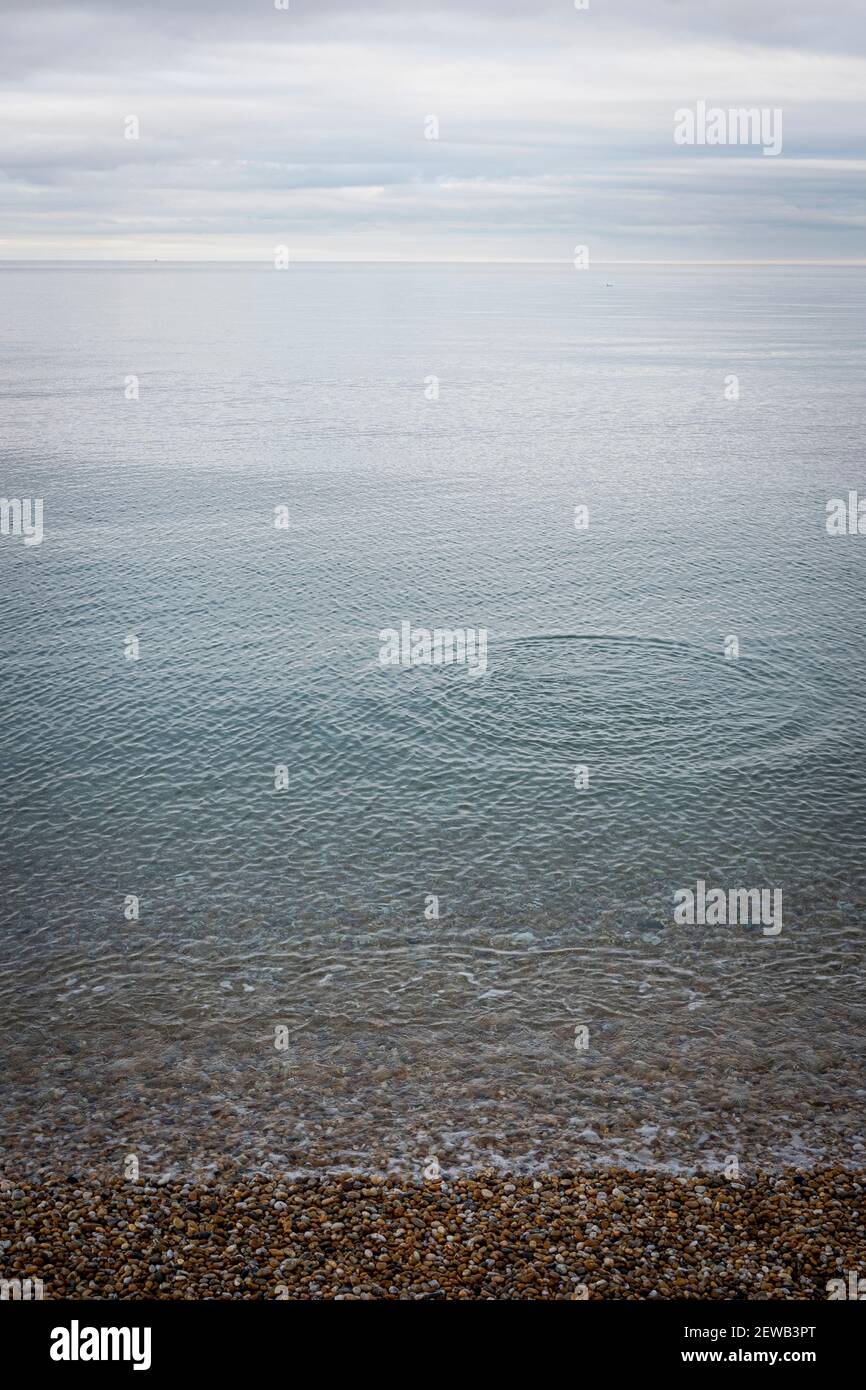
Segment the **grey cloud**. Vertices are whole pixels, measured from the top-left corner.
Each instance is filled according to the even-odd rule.
[[[292,0],[289,13],[245,0],[83,0],[75,5],[4,0],[0,8],[0,70],[6,118],[0,131],[0,254],[111,254],[114,243],[143,256],[176,245],[184,255],[257,254],[275,234],[326,255],[366,249],[373,228],[376,254],[396,254],[409,238],[422,255],[508,246],[512,255],[568,256],[571,243],[591,237],[599,252],[706,258],[725,246],[753,256],[756,237],[768,240],[765,256],[861,256],[863,171],[846,165],[865,149],[866,14],[859,3],[749,2],[590,0],[589,12],[578,12],[564,0],[401,3],[384,0],[367,5]],[[785,159],[766,161],[756,149],[677,149],[672,140],[673,111],[700,98],[722,105],[770,105],[785,110]],[[123,139],[123,120],[131,112],[141,120],[141,140]],[[440,141],[423,139],[426,114],[440,117]]]

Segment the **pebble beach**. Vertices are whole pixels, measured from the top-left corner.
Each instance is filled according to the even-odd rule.
[[[828,1282],[866,1266],[866,1174],[831,1168],[729,1178],[716,1174],[636,1173],[620,1169],[528,1177],[488,1173],[414,1183],[374,1176],[226,1177],[198,1184],[172,1179],[91,1183],[79,1176],[0,1183],[0,1278],[42,1280],[44,1299],[535,1300],[589,1299],[826,1300]]]

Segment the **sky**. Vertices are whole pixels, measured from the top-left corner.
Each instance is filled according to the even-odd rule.
[[[571,0],[108,0],[0,0],[0,259],[273,260],[275,247],[287,247],[292,260],[568,261],[584,245],[593,261],[866,261],[866,4],[860,0],[591,0],[583,10]],[[751,106],[781,112],[782,152],[773,158],[756,145],[682,145],[674,141],[675,113],[701,102],[723,110]]]

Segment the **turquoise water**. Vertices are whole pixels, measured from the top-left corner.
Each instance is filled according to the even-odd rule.
[[[855,269],[614,268],[581,274],[566,266],[4,267],[0,271],[4,496],[44,498],[43,544],[2,536],[2,972],[0,992],[10,1052],[6,1130],[42,1162],[113,1163],[131,1144],[155,1163],[344,1163],[411,1168],[429,1150],[456,1165],[626,1161],[683,1164],[862,1156],[862,952],[866,783],[866,536],[828,537],[826,502],[866,483],[863,467],[866,272]],[[785,928],[772,942],[750,927],[674,928],[673,893],[696,882],[784,890]],[[380,666],[379,631],[402,623],[488,630],[488,669]],[[593,1038],[585,1056],[573,1048],[579,1022]],[[274,1049],[277,1023],[290,1029],[288,1051]],[[575,530],[576,505],[589,506],[589,529]]]

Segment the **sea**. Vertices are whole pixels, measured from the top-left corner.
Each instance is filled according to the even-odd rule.
[[[866,500],[866,267],[466,264],[3,263],[0,267],[0,483],[8,525],[0,540],[0,1007],[4,1043],[0,1152],[7,1171],[123,1174],[133,1156],[144,1178],[235,1170],[392,1172],[565,1171],[602,1166],[697,1171],[865,1164],[866,535],[857,530],[858,487]],[[776,917],[677,912],[677,903],[712,894],[752,905],[751,889],[779,895]],[[382,659],[391,631],[418,637],[409,659]],[[853,525],[828,529],[828,511],[844,505]],[[423,634],[450,633],[437,663]],[[485,661],[460,660],[466,633]]]

